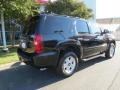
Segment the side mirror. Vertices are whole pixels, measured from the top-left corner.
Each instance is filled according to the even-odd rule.
[[[104,34],[110,33],[110,31],[106,29],[103,29],[105,30],[101,33]]]

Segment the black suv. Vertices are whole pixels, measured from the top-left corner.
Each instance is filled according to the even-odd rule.
[[[27,64],[37,67],[47,67],[51,66],[55,68],[56,68],[57,72],[66,77],[70,76],[76,71],[78,64],[81,60],[88,59],[94,56],[105,53],[105,57],[110,58],[114,57],[116,43],[114,38],[113,35],[109,34],[105,31],[103,31],[95,24],[93,24],[79,18],[72,17],[68,16],[50,15],[42,14],[43,15],[36,16],[31,18],[27,24],[25,29],[20,37],[20,46],[17,51],[20,61],[22,61]]]

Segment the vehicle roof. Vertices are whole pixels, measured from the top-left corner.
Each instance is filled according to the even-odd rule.
[[[76,17],[64,15],[52,14],[39,14],[43,16],[44,16],[57,17],[61,17],[71,19],[77,20],[75,19],[87,22],[86,20],[78,17]]]

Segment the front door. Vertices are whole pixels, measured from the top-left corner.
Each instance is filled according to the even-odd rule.
[[[83,58],[85,58],[98,54],[106,49],[107,45],[105,44],[103,35],[101,34],[101,30],[99,28],[93,27],[95,25],[91,26],[85,22],[83,21],[77,21],[76,27],[78,32],[78,38],[80,41],[83,48]]]
[[[82,43],[83,47],[84,58],[96,55],[96,54],[100,54],[100,52],[102,52],[106,50],[107,46],[107,44],[105,43],[103,35],[99,34],[85,34],[83,37]]]
[[[87,57],[92,56],[98,54],[99,54],[104,51],[105,51],[107,47],[107,43],[105,43],[105,39],[103,34],[101,33],[101,29],[95,24],[88,23],[88,27],[89,27],[90,34],[86,35],[83,36],[83,42],[86,43],[86,47],[84,47],[84,57]],[[88,43],[88,47],[87,45]]]

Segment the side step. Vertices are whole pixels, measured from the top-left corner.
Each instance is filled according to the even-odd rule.
[[[98,54],[100,55],[96,55],[88,58],[82,59],[84,61],[88,61],[92,59],[94,59],[100,57],[104,57],[105,54]]]

